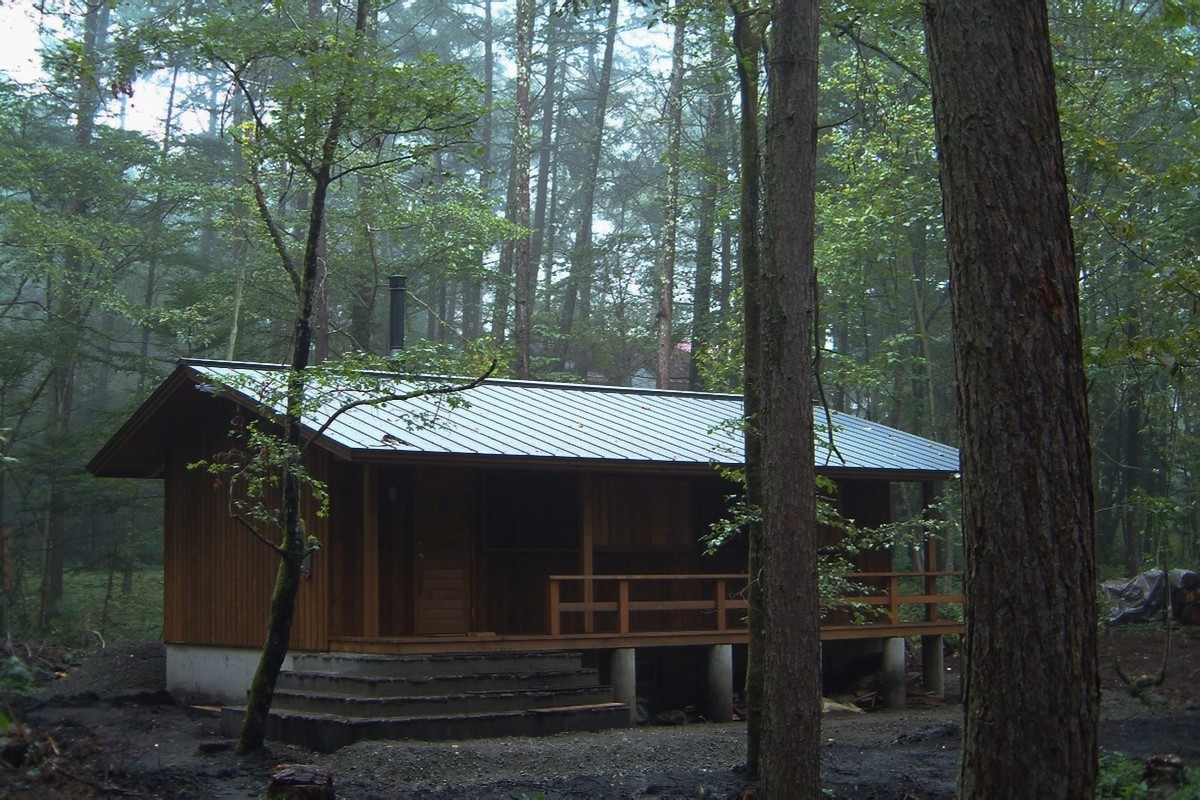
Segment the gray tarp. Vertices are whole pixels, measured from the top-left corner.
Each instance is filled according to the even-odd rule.
[[[1110,616],[1110,622],[1132,622],[1160,620],[1167,603],[1167,597],[1171,596],[1173,617],[1179,618],[1181,587],[1195,588],[1198,573],[1193,570],[1175,569],[1169,571],[1170,595],[1164,587],[1163,570],[1148,570],[1131,579],[1117,579],[1101,582],[1101,597],[1113,604]]]

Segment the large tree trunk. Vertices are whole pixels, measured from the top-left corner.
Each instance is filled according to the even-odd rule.
[[[1040,0],[928,0],[925,15],[950,265],[961,443],[966,580],[965,727],[960,794],[972,798],[1092,798],[1096,789],[1098,693],[1094,547],[1088,425],[1078,306],[1078,289],[1045,3]]]
[[[813,411],[813,359],[815,191],[819,6],[817,0],[778,0],[773,5],[772,33],[767,62],[768,112],[765,139],[763,258],[760,293],[762,309],[762,445],[763,525],[761,571],[764,592],[763,707],[758,793],[766,800],[820,797],[820,647]]]

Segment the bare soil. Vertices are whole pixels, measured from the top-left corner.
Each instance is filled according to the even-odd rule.
[[[220,736],[216,709],[175,704],[165,691],[162,645],[137,643],[109,647],[66,669],[56,669],[51,655],[25,651],[44,672],[58,672],[34,698],[10,698],[6,713],[21,723],[0,750],[0,798],[46,798],[108,796],[159,798],[251,798],[264,796],[271,772],[281,763],[314,765],[331,773],[339,798],[377,798],[733,798],[749,796],[744,772],[745,728],[743,723],[655,726],[533,739],[498,739],[457,742],[363,742],[326,755],[272,742],[268,751],[244,758],[234,755],[231,741]],[[954,798],[959,756],[962,711],[956,696],[957,678],[951,673],[945,703],[915,695],[907,709],[824,715],[821,771],[828,796],[835,798]],[[1128,626],[1112,630],[1102,638],[1103,749],[1139,759],[1155,754],[1176,753],[1191,765],[1200,759],[1200,628],[1176,629],[1166,680],[1139,699],[1131,697],[1111,666],[1114,652],[1132,677],[1157,672],[1163,655],[1162,627]]]

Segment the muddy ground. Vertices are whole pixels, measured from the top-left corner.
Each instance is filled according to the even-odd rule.
[[[749,786],[740,768],[745,756],[744,723],[656,726],[534,739],[498,739],[451,743],[389,742],[359,743],[329,755],[272,743],[268,752],[241,759],[219,732],[215,709],[175,704],[165,692],[162,646],[144,643],[109,647],[66,669],[54,663],[54,653],[26,650],[42,673],[60,672],[35,697],[14,699],[9,711],[22,722],[0,759],[0,797],[43,798],[106,796],[169,798],[250,798],[263,796],[271,773],[279,763],[313,764],[332,773],[338,796],[348,798],[739,798]],[[915,697],[909,708],[859,714],[836,712],[824,715],[822,759],[824,787],[833,798],[953,798],[961,736],[961,708],[955,695],[958,680],[951,674],[945,704]],[[1137,758],[1173,751],[1190,763],[1200,763],[1200,628],[1177,630],[1166,682],[1151,693],[1152,707],[1124,693],[1111,665],[1111,652],[1118,651],[1130,675],[1156,672],[1162,655],[1162,628],[1125,627],[1103,637],[1103,748]]]

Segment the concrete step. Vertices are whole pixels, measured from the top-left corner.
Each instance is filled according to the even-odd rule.
[[[442,694],[367,697],[344,693],[277,689],[274,696],[273,709],[280,711],[329,714],[353,718],[380,718],[450,716],[589,705],[611,702],[613,698],[611,687],[594,685],[557,688],[533,687],[518,690],[476,691]]]
[[[387,676],[415,676],[456,675],[476,673],[527,672],[579,669],[582,657],[579,652],[563,651],[512,653],[445,654],[422,656],[398,656],[371,654],[337,653],[313,653],[299,654],[293,657],[292,672],[317,672]]]
[[[574,652],[467,654],[463,655],[401,656],[338,653],[304,654],[293,657],[293,669],[280,673],[266,734],[267,738],[329,751],[363,739],[459,739],[501,736],[537,736],[569,731],[593,731],[632,724],[628,706],[613,702],[612,687],[598,685],[597,670],[581,668],[581,654]],[[222,710],[222,730],[229,736],[237,736],[245,711],[243,707],[228,707]]]
[[[596,670],[578,668],[574,669],[542,669],[517,672],[475,672],[455,674],[413,675],[384,675],[357,673],[285,670],[279,674],[277,689],[298,692],[324,692],[366,697],[428,696],[435,694],[459,694],[471,691],[502,691],[529,688],[560,688],[596,686],[598,678]]]
[[[273,711],[269,719],[266,734],[268,739],[301,745],[320,752],[331,752],[358,741],[390,739],[447,740],[512,736],[541,736],[567,732],[591,732],[630,725],[629,708],[623,704],[611,702],[574,706],[446,716],[383,718],[352,718],[337,715]],[[221,727],[224,735],[236,738],[245,712],[244,707],[227,707],[222,710]]]

